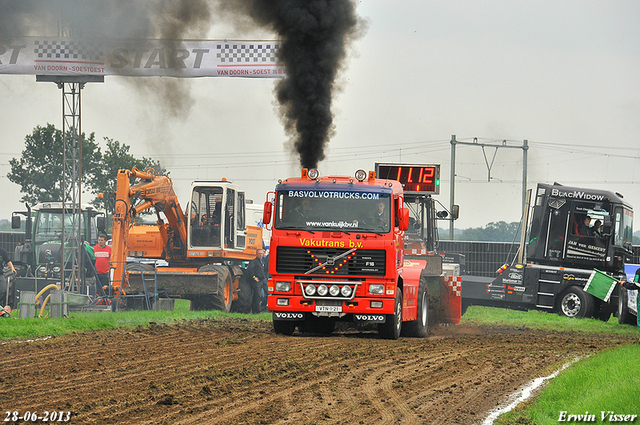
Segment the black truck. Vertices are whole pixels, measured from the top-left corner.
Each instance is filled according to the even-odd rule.
[[[631,205],[624,201],[622,194],[606,191],[568,187],[555,183],[551,184],[538,184],[533,198],[529,195],[532,206],[527,205],[522,223],[528,223],[528,213],[531,208],[531,217],[529,229],[521,239],[518,257],[500,269],[496,278],[462,276],[462,305],[463,313],[470,304],[526,310],[534,309],[555,312],[568,317],[595,317],[606,321],[618,308],[618,288],[614,290],[606,303],[586,292],[584,288],[594,268],[617,279],[626,279],[624,265],[632,259],[633,210]]]

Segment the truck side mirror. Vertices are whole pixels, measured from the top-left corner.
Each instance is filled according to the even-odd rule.
[[[264,204],[263,214],[262,221],[265,226],[268,226],[271,221],[272,211],[273,205],[270,201],[266,201]]]
[[[104,216],[97,216],[96,219],[96,224],[99,232],[103,232],[106,233],[106,220]]]
[[[19,216],[15,215],[13,217],[12,215],[11,226],[12,224],[12,229],[19,229],[21,225],[21,220]]]
[[[401,208],[399,212],[398,221],[398,226],[401,231],[407,231],[409,226],[409,212],[408,208]]]
[[[451,210],[451,218],[452,220],[456,220],[459,216],[459,205],[452,205]]]

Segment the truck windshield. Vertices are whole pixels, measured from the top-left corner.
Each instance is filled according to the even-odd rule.
[[[34,240],[36,243],[41,242],[60,240],[62,233],[62,212],[43,211],[39,211],[36,218]],[[74,216],[68,212],[65,216],[65,223],[64,230],[67,236],[73,236],[68,233],[74,231],[73,220]],[[92,228],[92,235],[89,235],[89,239],[86,239],[85,230],[85,217],[83,213],[81,216],[81,221],[82,237],[91,242],[98,237],[94,234],[98,232]],[[77,233],[77,226],[75,230]]]
[[[364,232],[385,233],[390,231],[390,212],[391,208],[390,195],[381,193],[368,192],[328,191],[306,190],[284,190],[278,192],[275,205],[275,229],[290,229],[316,231],[329,230],[349,232]]]

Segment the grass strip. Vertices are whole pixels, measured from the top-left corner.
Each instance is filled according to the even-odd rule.
[[[592,318],[569,318],[555,314],[542,311],[521,311],[488,307],[470,306],[462,318],[461,323],[480,325],[503,326],[524,326],[534,329],[554,331],[597,333],[603,332],[618,335],[637,335],[637,327],[619,325],[616,318],[612,316],[607,322]]]
[[[177,321],[210,318],[242,317],[257,320],[271,320],[271,313],[265,313],[254,315],[234,313],[224,313],[220,311],[189,311],[189,302],[185,300],[176,300],[174,311],[124,311],[113,313],[109,311],[101,312],[81,312],[71,311],[68,318],[40,318],[18,319],[17,314],[7,319],[0,319],[0,339],[34,338],[67,334],[77,332],[90,331],[102,329],[129,328],[134,328],[138,326],[145,326],[152,322],[159,324]]]
[[[566,422],[571,423],[640,423],[640,396],[640,345],[634,344],[608,350],[578,362],[573,366],[562,372],[543,389],[534,400],[509,413],[503,415],[494,423],[498,425],[529,424],[548,425]]]

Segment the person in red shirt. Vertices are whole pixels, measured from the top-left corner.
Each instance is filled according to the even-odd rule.
[[[94,252],[96,259],[96,271],[99,282],[99,287],[102,288],[109,285],[109,264],[111,253],[111,247],[106,245],[107,235],[103,233],[101,233],[98,238],[98,243],[94,247]]]

